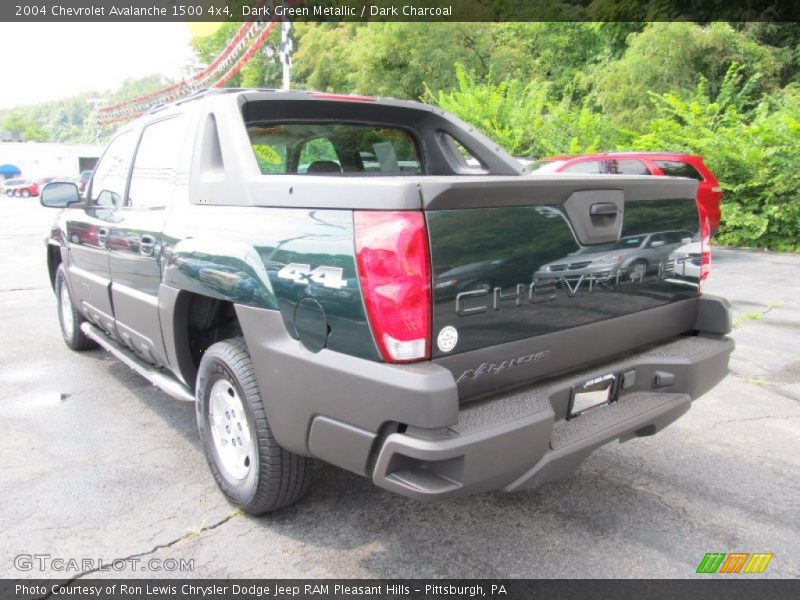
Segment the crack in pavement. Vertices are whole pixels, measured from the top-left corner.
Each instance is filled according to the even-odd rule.
[[[714,422],[712,429],[716,428],[717,425],[725,424],[730,423],[750,421],[754,421],[768,419],[776,419],[783,420],[796,419],[800,418],[800,415],[778,416],[765,416],[748,418],[734,419]]]
[[[800,404],[800,399],[794,396],[782,389],[782,386],[791,385],[790,383],[773,384],[761,378],[748,376],[740,373],[730,368],[730,374],[746,383],[760,387],[776,394],[784,398]],[[757,379],[764,383],[756,383]]]
[[[154,554],[159,551],[173,546],[185,540],[195,538],[207,532],[218,528],[242,514],[239,510],[235,510],[227,516],[215,523],[196,530],[189,531],[181,536],[172,540],[154,546],[148,550],[113,559],[109,562],[103,563],[98,567],[84,571],[65,581],[61,584],[56,584],[50,587],[50,591],[45,595],[38,598],[37,600],[46,600],[54,595],[56,589],[60,595],[63,589],[71,585],[80,579],[88,575],[110,569],[116,563],[120,561],[127,562]]]
[[[10,292],[31,291],[35,291],[49,289],[47,286],[43,286],[39,287],[30,287],[14,288],[10,288],[0,289],[0,293],[5,292]]]

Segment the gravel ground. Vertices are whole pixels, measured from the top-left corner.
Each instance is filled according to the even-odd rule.
[[[671,427],[656,436],[607,446],[594,453],[573,476],[532,491],[510,495],[490,494],[426,505],[379,490],[367,480],[322,463],[316,467],[312,491],[296,506],[259,519],[238,515],[218,492],[199,446],[192,405],[171,400],[102,351],[71,353],[59,337],[55,302],[46,273],[43,238],[55,212],[39,207],[35,199],[0,199],[0,365],[0,459],[0,577],[72,577],[76,572],[52,569],[19,571],[13,557],[24,553],[64,558],[114,559],[138,556],[143,562],[122,571],[121,575],[226,577],[691,577],[705,552],[774,552],[774,557],[764,576],[800,576],[800,389],[800,256],[718,248],[706,291],[728,297],[734,303],[736,348],[730,376]],[[148,560],[194,559],[194,571],[142,571]]]

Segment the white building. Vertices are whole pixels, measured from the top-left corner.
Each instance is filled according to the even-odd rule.
[[[20,142],[2,142],[0,146],[0,165],[12,165],[18,168],[23,178],[34,180],[46,177],[53,177],[66,176],[77,177],[82,170],[92,170],[104,147],[96,144],[71,144]]]

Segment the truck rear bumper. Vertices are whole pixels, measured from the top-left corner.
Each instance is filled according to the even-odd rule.
[[[543,384],[467,405],[459,414],[458,425],[434,433],[413,428],[387,436],[380,449],[372,476],[376,485],[404,495],[423,499],[465,495],[493,490],[512,491],[531,488],[570,473],[595,449],[613,440],[625,441],[634,437],[654,434],[685,413],[693,400],[714,386],[727,374],[728,362],[734,343],[730,338],[683,337],[622,360]],[[573,386],[609,373],[626,376],[628,383],[614,403],[591,410],[570,420],[566,418]]]
[[[282,446],[294,452],[315,457],[373,479],[376,485],[400,494],[423,499],[443,498],[494,490],[512,491],[529,488],[572,472],[595,448],[611,441],[655,434],[688,410],[692,402],[725,378],[734,342],[724,335],[731,330],[727,301],[705,296],[697,307],[694,335],[679,336],[644,348],[614,360],[530,385],[520,385],[511,391],[459,402],[459,393],[452,371],[432,362],[404,365],[379,363],[325,350],[310,352],[288,335],[278,312],[236,305],[273,433]],[[611,373],[619,380],[615,402],[567,419],[573,387]]]

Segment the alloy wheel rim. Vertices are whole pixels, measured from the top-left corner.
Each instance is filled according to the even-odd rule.
[[[71,336],[74,328],[74,323],[71,300],[69,294],[66,284],[62,281],[60,293],[60,306],[62,321],[62,328],[63,326],[65,336]]]
[[[232,383],[221,378],[213,384],[209,398],[209,421],[213,442],[219,461],[219,465],[231,478],[239,480],[245,479],[250,472],[255,458],[255,445],[250,433],[247,416],[237,390]]]

